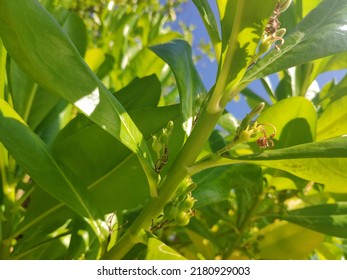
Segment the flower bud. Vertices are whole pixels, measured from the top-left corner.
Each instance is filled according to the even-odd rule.
[[[189,223],[190,219],[190,214],[184,211],[182,211],[178,213],[175,218],[175,223],[176,221],[177,225],[181,226],[185,226]]]
[[[152,139],[153,139],[152,146],[153,151],[158,155],[160,155],[161,151],[163,146],[160,140],[154,135],[153,134]]]
[[[249,141],[249,140],[251,137],[251,133],[248,131],[245,130],[241,132],[239,137],[238,142],[242,143],[245,142]]]
[[[293,0],[281,0],[278,2],[279,12],[280,13],[281,13],[285,11],[290,5],[292,1]]]

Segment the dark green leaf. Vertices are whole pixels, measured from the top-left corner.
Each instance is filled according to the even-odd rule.
[[[73,210],[82,217],[90,221],[90,224],[95,232],[100,235],[100,239],[102,239],[101,231],[96,221],[99,217],[96,208],[96,206],[90,198],[88,192],[82,188],[78,188],[71,182],[48,150],[42,140],[27,127],[23,121],[7,103],[0,99],[0,139],[6,148],[13,156],[19,164],[41,188]]]
[[[264,102],[264,104],[269,105],[267,101],[258,95],[252,90],[249,88],[245,88],[240,92],[246,99],[247,103],[251,109],[252,108],[253,108],[259,104],[259,103]]]
[[[208,159],[203,160],[190,170],[193,172],[195,167],[197,171],[208,167],[244,162],[254,163],[269,167],[286,171],[304,179],[315,182],[325,184],[325,190],[333,192],[347,192],[347,137],[340,137],[321,141],[293,146],[286,148],[275,150],[267,150],[261,153],[224,158],[214,155],[212,161]]]
[[[141,78],[142,79],[136,78],[128,85],[124,88],[118,91],[115,96],[122,104],[126,109],[128,111],[132,111],[138,109],[152,107],[156,107],[159,101],[161,93],[161,85],[156,75],[154,73],[153,75]]]
[[[235,191],[237,203],[237,223],[240,228],[245,221],[247,216],[251,210],[253,206],[258,202],[259,196],[262,191],[263,181],[261,168],[259,166],[248,164],[242,164],[234,168],[234,173],[230,174],[231,178],[231,185]]]
[[[239,210],[244,211],[242,215],[248,210],[256,195],[262,187],[259,180],[259,175],[261,175],[261,169],[257,166],[249,164],[241,165],[234,165],[208,169],[193,176],[193,180],[197,185],[196,189],[194,190],[193,195],[198,201],[194,204],[198,208],[213,203],[215,203],[226,200],[230,197],[230,192],[232,188],[237,192],[240,205],[242,205]]]
[[[149,48],[165,61],[171,68],[174,74],[179,92],[184,122],[183,126],[188,135],[190,134],[197,108],[197,99],[205,95],[206,91],[201,80],[192,60],[192,53],[191,48],[188,43],[182,40],[173,40],[171,42],[159,45],[152,46]]]
[[[322,140],[320,139],[325,139],[339,136],[347,134],[347,95],[333,102],[328,105],[318,120],[317,127],[317,139]]]
[[[211,134],[209,138],[209,144],[211,151],[215,153],[221,149],[226,146],[226,143],[220,131],[218,130],[214,130]]]
[[[62,26],[64,30],[68,35],[81,55],[83,57],[86,51],[87,43],[87,32],[86,27],[82,19],[72,12],[69,12]]]
[[[40,85],[48,90],[61,96],[79,108],[83,113],[131,150],[137,154],[148,177],[153,195],[155,194],[156,182],[156,175],[153,170],[154,164],[151,160],[149,150],[140,132],[118,100],[110,93],[86,64],[69,38],[59,25],[45,9],[35,0],[22,1],[14,0],[2,0],[0,14],[0,34],[6,48],[10,55],[29,76]]]
[[[210,5],[207,0],[193,0],[194,3],[198,10],[203,21],[207,31],[213,44],[217,44],[220,40],[219,30],[217,24],[215,17],[211,8]]]
[[[193,176],[193,180],[197,185],[196,189],[194,190],[193,195],[197,200],[194,206],[198,208],[209,204],[214,203],[225,200],[229,197],[231,188],[230,183],[229,185],[230,179],[229,173],[230,171],[230,167],[220,167],[206,170],[197,174]]]
[[[285,99],[292,96],[293,95],[292,84],[292,78],[288,73],[287,71],[283,71],[283,76],[281,80],[280,80],[275,92],[276,99],[279,101],[283,99]]]
[[[290,211],[283,215],[277,217],[288,221],[302,226],[325,234],[345,238],[347,238],[347,202],[338,202],[340,203],[318,205]]]
[[[125,210],[129,210],[139,207],[148,196],[148,184],[137,159],[131,152],[99,127],[81,115],[70,122],[61,132],[52,146],[52,153],[73,182],[80,187],[89,189],[94,200],[98,204],[102,214],[114,212],[121,213]],[[165,107],[142,109],[130,113],[132,117],[141,130],[147,141],[151,142],[151,137],[165,127],[170,119],[176,124],[181,123],[179,105]],[[45,193],[35,191],[25,220],[20,227],[24,230],[55,216],[64,218],[71,217],[71,213],[67,212],[64,207]],[[169,141],[169,161],[162,171],[164,177],[182,146],[184,134],[179,125],[175,125],[172,135],[173,140]]]

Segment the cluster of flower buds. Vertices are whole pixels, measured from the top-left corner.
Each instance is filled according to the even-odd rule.
[[[286,32],[286,28],[280,28],[281,24],[279,20],[279,16],[289,7],[292,1],[293,0],[280,0],[282,1],[278,1],[272,14],[267,24],[264,32],[263,35],[262,41],[259,47],[259,52],[263,53],[267,52],[273,43],[277,41],[281,41],[279,45],[275,45],[275,50],[280,50],[280,48],[283,44],[284,43],[284,39],[282,38]]]
[[[280,44],[275,44],[274,48],[279,51],[284,42],[283,36],[287,33],[285,28],[280,28],[281,24],[279,20],[279,16],[291,5],[292,0],[279,0],[276,5],[271,16],[270,17],[268,23],[267,23],[260,42],[257,53],[251,61],[250,66],[254,64],[262,55],[269,51],[272,45],[278,41],[280,41]]]
[[[172,121],[169,121],[166,128],[163,128],[160,134],[161,135],[153,135],[152,138],[152,148],[153,150],[156,154],[157,159],[155,165],[155,170],[158,174],[166,164],[168,160],[168,148],[169,138],[173,130],[174,125]]]
[[[191,217],[196,213],[192,209],[196,200],[192,195],[192,191],[196,185],[189,179],[185,179],[172,199],[165,205],[163,213],[164,217],[164,221],[166,219],[170,221],[174,221],[178,226],[184,226],[188,224]]]

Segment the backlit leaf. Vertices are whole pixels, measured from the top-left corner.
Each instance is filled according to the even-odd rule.
[[[184,260],[186,259],[174,250],[159,240],[155,238],[149,238],[148,243],[146,258],[144,259],[149,260]]]

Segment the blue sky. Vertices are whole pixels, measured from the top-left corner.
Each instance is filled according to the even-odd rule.
[[[192,48],[195,55],[201,55],[201,51],[197,48],[201,39],[209,43],[209,38],[199,14],[196,8],[191,0],[188,0],[182,7],[182,12],[178,14],[178,20],[185,22],[188,25],[194,25],[193,38],[194,36]],[[196,64],[199,73],[208,91],[214,83],[217,70],[216,62],[212,62],[205,56]],[[228,105],[227,109],[238,118],[243,118],[249,109],[243,97],[236,103],[234,101]],[[337,71],[324,73],[318,77],[317,81],[320,87],[333,79],[340,81],[347,72],[347,70]],[[260,94],[264,92],[262,87],[258,81],[254,81],[250,86],[254,91]],[[215,13],[217,13],[217,8],[214,1],[209,1]],[[178,23],[173,25],[174,28],[179,28]]]

